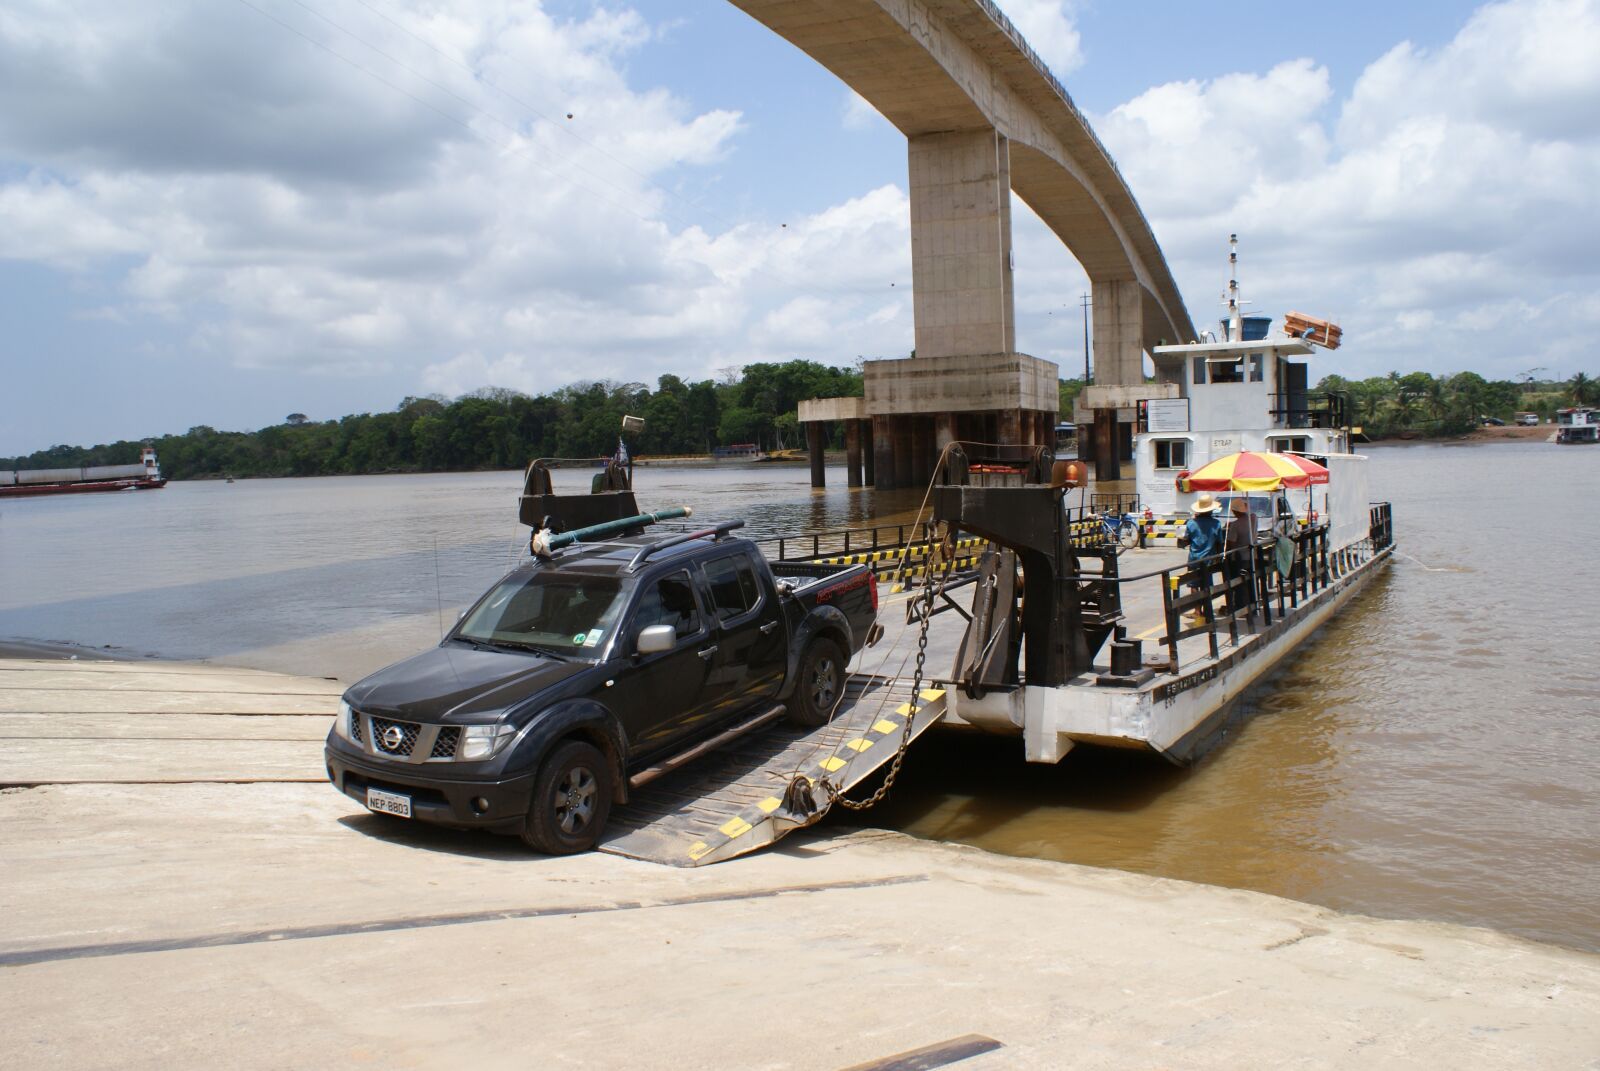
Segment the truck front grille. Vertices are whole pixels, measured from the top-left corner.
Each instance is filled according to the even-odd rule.
[[[446,726],[440,729],[430,753],[430,759],[454,759],[461,731],[459,727]]]
[[[416,743],[420,727],[415,723],[388,720],[373,715],[370,720],[372,728],[374,745],[378,753],[400,757],[409,757]],[[390,730],[399,730],[397,734]]]

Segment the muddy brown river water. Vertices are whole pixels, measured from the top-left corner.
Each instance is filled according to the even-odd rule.
[[[879,825],[993,850],[1259,890],[1348,910],[1480,924],[1592,951],[1600,947],[1600,574],[1600,450],[1501,442],[1492,445],[1379,447],[1370,450],[1373,496],[1393,501],[1400,557],[1275,678],[1249,695],[1226,742],[1189,770],[1137,755],[1080,749],[1054,768],[1022,764],[1017,741],[936,735],[916,748],[891,799],[870,816]],[[513,561],[527,532],[514,523],[518,473],[176,483],[162,491],[7,501],[0,505],[0,638],[72,643],[133,657],[197,658],[351,679],[437,639],[439,626]],[[845,490],[839,469],[826,492],[812,493],[802,468],[640,469],[637,483],[646,506],[690,503],[701,516],[744,515],[758,532],[854,524],[915,509],[916,494]]]

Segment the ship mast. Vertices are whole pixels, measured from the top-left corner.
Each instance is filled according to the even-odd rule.
[[[1229,275],[1228,292],[1224,295],[1227,317],[1224,341],[1242,341],[1242,313],[1237,276],[1238,257],[1237,252],[1238,243],[1237,234],[1230,234]]]

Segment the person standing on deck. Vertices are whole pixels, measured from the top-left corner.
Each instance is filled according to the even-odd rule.
[[[1227,578],[1230,583],[1241,577],[1246,578],[1246,584],[1238,592],[1236,598],[1229,599],[1229,610],[1233,613],[1254,603],[1253,572],[1251,568],[1253,548],[1256,544],[1254,519],[1251,515],[1249,501],[1244,496],[1234,497],[1230,504],[1231,518],[1226,529],[1224,545]]]
[[[1221,553],[1224,548],[1224,529],[1215,514],[1220,505],[1211,494],[1201,494],[1191,509],[1192,516],[1179,539],[1179,545],[1188,547],[1188,563],[1193,564]],[[1187,623],[1193,628],[1204,621],[1204,614],[1197,609],[1190,612]],[[1190,579],[1191,591],[1203,590],[1203,585],[1196,579]]]

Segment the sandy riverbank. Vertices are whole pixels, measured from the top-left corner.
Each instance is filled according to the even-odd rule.
[[[1524,427],[1510,425],[1499,427],[1480,427],[1462,435],[1446,436],[1418,436],[1411,438],[1389,437],[1358,444],[1360,449],[1375,446],[1402,446],[1436,444],[1492,443],[1523,442],[1545,442],[1550,440],[1555,432],[1555,426],[1547,425]]]

